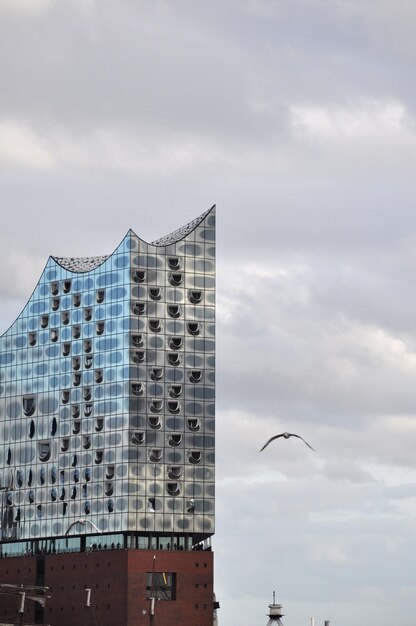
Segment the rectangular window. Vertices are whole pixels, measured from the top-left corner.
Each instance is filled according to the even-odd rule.
[[[147,572],[146,577],[146,583],[147,599],[154,598],[158,600],[176,600],[176,573],[170,572]]]

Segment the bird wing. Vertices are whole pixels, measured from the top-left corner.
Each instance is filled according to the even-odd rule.
[[[283,433],[276,435],[271,437],[263,446],[259,451],[260,452],[264,450],[271,442],[278,438],[282,437],[283,435]]]
[[[304,438],[299,435],[290,433],[290,436],[293,436],[298,438],[302,440],[311,450],[316,451],[313,447],[308,444]]]

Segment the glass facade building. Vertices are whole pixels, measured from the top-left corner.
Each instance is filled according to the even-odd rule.
[[[130,230],[113,254],[104,257],[74,258],[50,257],[36,287],[18,318],[0,339],[0,472],[1,538],[3,551],[50,541],[67,546],[78,537],[88,537],[88,542],[132,542],[131,547],[149,547],[156,536],[159,548],[173,542],[188,549],[211,536],[214,531],[215,335],[215,207],[187,225],[153,243],[146,243]]]

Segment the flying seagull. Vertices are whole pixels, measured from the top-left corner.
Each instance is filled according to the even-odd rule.
[[[259,452],[263,451],[271,442],[278,438],[283,437],[288,440],[290,437],[296,437],[302,440],[311,450],[316,451],[312,446],[311,446],[299,435],[292,433],[285,432],[274,436],[270,438],[260,450]]]

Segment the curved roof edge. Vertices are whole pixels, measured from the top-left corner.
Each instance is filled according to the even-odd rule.
[[[85,257],[59,257],[53,256],[51,257],[54,261],[65,269],[73,272],[82,273],[90,271],[95,269],[107,260],[111,255],[105,255],[107,256]]]
[[[55,262],[66,270],[76,273],[84,273],[96,269],[113,255],[111,255],[88,257],[66,257],[50,256]],[[149,244],[160,247],[173,244],[184,238],[190,233],[206,218],[208,214],[217,207],[214,205],[202,214],[185,225],[167,235],[160,238]],[[134,232],[130,229],[127,234],[132,233],[137,237]]]
[[[206,218],[209,213],[215,209],[216,205],[214,204],[210,209],[206,211],[201,215],[190,222],[169,234],[161,238],[151,242],[151,245],[158,246],[165,246],[173,244],[177,242],[185,237],[191,232]]]

